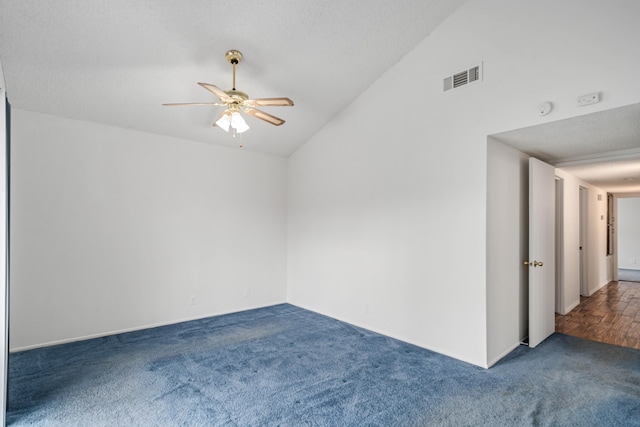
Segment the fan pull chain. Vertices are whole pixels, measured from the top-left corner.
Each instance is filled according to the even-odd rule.
[[[236,142],[237,132],[235,128],[232,128],[231,133],[232,137]],[[239,148],[243,148],[243,145],[240,137]]]

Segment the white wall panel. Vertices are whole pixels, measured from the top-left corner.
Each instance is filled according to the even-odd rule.
[[[280,158],[29,112],[14,109],[13,122],[11,244],[12,291],[11,296],[11,349],[29,347],[258,307],[284,302],[286,298],[286,160]]]
[[[618,205],[617,231],[618,235],[618,267],[628,269],[640,269],[640,198],[618,198]]]
[[[614,8],[608,1],[541,1],[471,0],[385,74],[290,158],[288,185],[288,291],[290,302],[486,367],[489,355],[499,355],[508,350],[507,337],[492,336],[493,348],[487,349],[487,306],[511,311],[510,304],[520,304],[517,300],[487,302],[487,295],[501,296],[487,280],[487,191],[487,135],[640,102],[640,89],[631,70],[638,67],[638,57],[624,53],[635,50],[640,31],[633,17],[640,14],[640,3],[620,0]],[[442,78],[483,61],[484,81],[443,93]],[[595,91],[602,92],[602,102],[589,107],[576,107],[576,96]],[[543,101],[554,102],[553,113],[539,117],[535,107]],[[507,315],[518,324],[520,312]]]

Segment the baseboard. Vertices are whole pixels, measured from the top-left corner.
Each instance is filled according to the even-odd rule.
[[[565,312],[563,313],[559,313],[565,315],[569,313],[580,304],[580,300],[578,298],[578,300],[574,302],[567,307],[565,307]]]
[[[354,326],[363,329],[400,341],[449,357],[472,365],[487,369],[489,366],[483,363],[479,363],[478,361],[470,359],[461,355],[446,351],[437,347],[427,346],[402,336],[397,335],[361,324],[360,323],[331,314],[327,314],[305,306],[305,305],[289,301],[288,304],[340,321]]]
[[[145,325],[104,332],[82,336],[52,341],[9,349],[9,353],[13,353],[40,348],[98,338],[125,333],[182,323],[190,321],[204,319],[210,317],[220,316],[250,310],[258,309],[286,303],[285,301],[280,303],[270,304],[252,307],[244,308],[240,310],[234,310],[209,314],[199,315],[191,317]]]
[[[488,361],[488,366],[487,364],[486,368],[490,368],[522,344],[518,342],[511,346],[506,350],[495,358],[491,360]]]
[[[397,336],[346,320],[335,316],[322,313],[299,304],[283,301],[283,302],[253,307],[246,308],[239,310],[202,315],[170,321],[104,332],[82,336],[14,348],[10,348],[9,352],[13,353],[56,345],[64,344],[92,339],[124,333],[165,326],[216,316],[218,316],[267,307],[280,304],[288,304],[332,318],[378,334],[402,341],[433,352],[464,362],[487,369],[510,352],[520,344],[516,344],[514,347],[500,355],[496,360],[489,364],[479,363],[475,360],[471,360],[461,355],[445,351],[439,348],[427,346],[403,337]]]
[[[589,297],[593,295],[593,294],[604,287],[610,283],[611,283],[610,281],[606,281],[600,285],[596,288],[590,291],[588,295],[585,296]]]

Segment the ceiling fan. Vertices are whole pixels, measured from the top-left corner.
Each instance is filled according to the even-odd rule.
[[[294,106],[293,101],[286,97],[250,99],[248,94],[236,89],[236,67],[241,61],[243,56],[241,52],[237,50],[229,50],[225,55],[228,62],[232,64],[233,72],[233,82],[232,89],[224,91],[214,85],[206,83],[197,83],[201,86],[215,95],[219,98],[219,102],[205,103],[172,103],[162,104],[165,106],[179,106],[200,105],[223,106],[227,108],[222,111],[213,124],[227,132],[231,129],[233,137],[238,133],[245,132],[249,127],[240,113],[242,112],[277,126],[284,124],[284,120],[254,107],[277,106]]]

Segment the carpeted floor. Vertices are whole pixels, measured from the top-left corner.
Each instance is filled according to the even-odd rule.
[[[618,280],[621,281],[625,281],[640,282],[640,270],[628,269],[618,269]]]
[[[640,351],[554,334],[535,349],[519,347],[489,371],[289,305],[283,305],[69,344],[10,354],[8,426],[294,426],[559,425],[563,426],[640,425]]]

